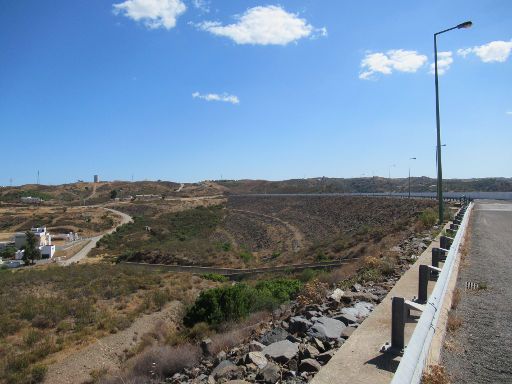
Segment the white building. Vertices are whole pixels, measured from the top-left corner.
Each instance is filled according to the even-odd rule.
[[[55,253],[55,245],[44,245],[40,250],[42,259],[52,259]]]
[[[35,228],[31,228],[30,232],[34,234],[36,238],[36,247],[41,247],[47,245],[51,245],[51,236],[49,232],[47,232],[46,227],[37,227]],[[27,236],[25,232],[15,233],[15,246],[18,250],[26,245]]]
[[[25,196],[27,197],[21,197],[21,202],[25,203],[34,204],[41,203],[42,201],[42,199],[37,197]]]

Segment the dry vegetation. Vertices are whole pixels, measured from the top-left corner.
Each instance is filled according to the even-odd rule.
[[[259,196],[230,196],[227,201],[222,198],[209,200],[163,201],[115,204],[114,208],[128,213],[134,217],[134,223],[119,228],[116,233],[105,237],[93,253],[123,260],[188,265],[210,265],[240,267],[264,265],[281,265],[290,263],[323,261],[371,255],[378,256],[415,230],[421,230],[423,220],[428,228],[431,224],[421,216],[424,211],[430,211],[435,204],[428,200],[402,200],[396,199],[334,196]]]
[[[49,231],[54,234],[61,233],[77,232],[84,237],[94,236],[104,232],[118,224],[120,219],[116,214],[98,207],[65,207],[35,206],[11,207],[0,207],[0,231],[7,238],[16,232],[22,232],[28,230],[32,227],[41,226],[46,226]]]
[[[179,275],[120,266],[104,265],[77,265],[64,268],[54,267],[39,269],[0,272],[0,383],[33,383],[41,381],[46,371],[44,363],[49,355],[74,347],[82,347],[98,338],[129,327],[135,318],[144,313],[151,313],[159,310],[168,302],[172,300],[191,301],[199,290],[211,284],[202,279],[183,274]]]
[[[422,384],[450,384],[450,381],[448,375],[445,371],[445,367],[438,365],[430,365],[427,370],[423,373],[421,381]]]

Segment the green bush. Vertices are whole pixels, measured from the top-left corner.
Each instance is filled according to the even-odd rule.
[[[254,259],[254,257],[250,251],[245,250],[241,252],[240,253],[240,257],[243,261],[244,263],[248,263]]]
[[[202,278],[213,281],[218,282],[225,282],[229,280],[226,276],[214,273],[207,273],[200,276],[202,277]]]
[[[429,228],[436,224],[437,220],[438,220],[438,216],[435,210],[431,208],[427,209],[421,213],[420,218],[421,223],[426,227]]]
[[[280,279],[259,282],[255,287],[242,283],[231,286],[226,286],[203,291],[199,296],[194,304],[187,312],[184,318],[184,324],[190,327],[199,322],[203,322],[213,325],[218,325],[223,322],[228,321],[235,321],[245,317],[252,312],[267,309],[271,309],[295,296],[301,288],[301,284],[298,280]]]

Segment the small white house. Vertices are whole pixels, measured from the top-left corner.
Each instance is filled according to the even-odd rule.
[[[20,198],[22,203],[37,204],[42,202],[42,199],[37,197],[25,196]]]
[[[51,244],[51,236],[49,232],[47,232],[46,227],[35,227],[30,230],[35,236],[37,240],[37,246],[40,247]],[[26,245],[26,233],[21,232],[15,234],[15,246],[18,250]]]
[[[55,245],[43,245],[45,246],[41,247],[41,255],[42,259],[52,259],[55,253]]]

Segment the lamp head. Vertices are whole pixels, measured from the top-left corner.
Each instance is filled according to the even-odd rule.
[[[467,29],[471,27],[472,26],[472,22],[471,21],[467,21],[458,25],[457,26],[458,29]]]

